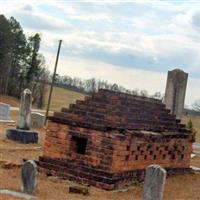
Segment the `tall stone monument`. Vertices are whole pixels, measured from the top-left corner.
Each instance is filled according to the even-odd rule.
[[[175,69],[171,71],[168,71],[167,83],[165,93],[164,103],[166,106],[166,108],[170,109],[172,114],[175,114],[178,119],[180,119],[183,113],[184,108],[185,96],[187,84],[188,74],[183,71],[179,69]]]
[[[7,138],[13,140],[23,143],[37,143],[38,139],[38,133],[34,131],[30,130],[31,120],[31,114],[32,98],[32,94],[30,90],[28,89],[26,89],[22,92],[21,96],[20,107],[19,111],[19,115],[16,129],[8,129],[6,130],[6,134]]]
[[[17,128],[23,130],[30,130],[31,119],[31,115],[32,99],[32,94],[30,90],[29,89],[25,89],[22,93],[21,96],[20,107],[19,111],[19,115],[17,124]]]

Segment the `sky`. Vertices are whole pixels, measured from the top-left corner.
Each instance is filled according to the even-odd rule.
[[[178,68],[183,70],[189,74],[186,96],[186,105],[191,105],[195,100],[200,99],[200,1],[184,0],[173,0],[169,1],[163,0],[139,0],[137,1],[101,0],[85,1],[87,0],[71,1],[31,0],[27,1],[19,0],[1,0],[0,13],[8,17],[12,16],[19,21],[26,34],[31,35],[37,32],[41,34],[41,48],[40,52],[45,56],[47,66],[49,70],[53,71],[59,39],[63,39],[57,73],[61,75],[67,75],[79,77],[86,79],[94,77],[98,79],[106,80],[111,83],[117,83],[129,89],[135,89],[146,90],[151,94],[159,91],[164,94],[168,70]]]

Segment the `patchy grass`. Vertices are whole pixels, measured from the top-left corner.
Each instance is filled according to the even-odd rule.
[[[83,100],[85,96],[85,95],[80,93],[65,89],[64,88],[54,87],[53,89],[51,105],[50,106],[50,110],[54,111],[58,111],[63,107],[68,107],[70,103],[75,103],[76,100]],[[49,94],[50,87],[48,84],[47,89],[47,91],[45,97],[45,106],[47,105]]]
[[[56,87],[54,87],[53,90],[51,103],[50,108],[51,111],[58,111],[63,107],[68,107],[69,105],[69,104],[77,102],[75,101],[77,100],[83,100],[85,96],[84,94],[77,92],[72,91],[67,89]],[[8,96],[4,96],[0,95],[0,102],[6,103],[13,107],[19,107],[19,100],[16,98]],[[45,101],[44,105],[45,105],[43,109],[46,109],[47,104],[49,95],[50,87],[51,86],[47,85],[47,90],[45,93]],[[33,108],[37,108],[34,106],[33,104]]]
[[[74,183],[69,181],[62,180],[55,178],[54,179],[46,177],[44,174],[39,173],[38,180],[38,188],[36,194],[39,199],[44,200],[48,199],[49,200],[62,200],[66,199],[75,200],[125,200],[141,200],[142,190],[143,184],[136,186],[131,186],[127,188],[128,189],[123,191],[125,192],[107,191],[102,190],[92,187],[89,188],[90,194],[89,196],[85,196],[77,194],[68,194],[69,186],[78,185]],[[188,174],[186,175],[177,175],[167,178],[164,193],[164,200],[192,200],[199,199],[200,197],[199,184],[200,186],[200,174]],[[20,191],[20,169],[15,169],[9,170],[1,168],[1,176],[0,185],[4,188],[8,188],[13,190]],[[14,200],[19,198],[10,197],[10,200]],[[7,199],[7,194],[3,199]],[[1,200],[1,194],[0,197]]]
[[[68,192],[69,186],[74,185],[78,185],[73,182],[47,177],[43,174],[39,172],[38,179],[38,188],[36,194],[39,200],[63,200],[65,199],[76,200],[133,200],[133,199],[137,200],[141,199],[143,185],[131,186],[122,192],[110,191],[101,190],[90,186],[90,196],[84,196],[77,194],[69,194]],[[6,169],[2,168],[2,162],[6,160],[13,160],[32,159],[37,160],[40,155],[42,155],[42,147],[44,142],[45,134],[45,129],[37,130],[39,133],[39,144],[21,144],[5,139],[5,129],[9,127],[4,124],[0,124],[0,188],[4,188],[19,191],[21,190],[20,175],[20,168],[10,169]],[[166,180],[166,184],[164,194],[164,200],[189,200],[200,199],[200,192],[199,188],[200,182],[200,174],[188,174],[186,175],[177,175],[170,177]],[[200,156],[195,156],[191,161],[191,165],[195,166],[200,167]],[[20,200],[20,198],[16,198],[8,195],[4,195],[0,194],[0,199],[4,200]],[[17,118],[17,112],[11,112],[13,120]],[[10,127],[14,127],[16,125],[9,125]],[[198,118],[197,120],[197,126],[198,124]]]
[[[65,199],[76,200],[103,200],[130,200],[134,199],[138,200],[141,199],[142,191],[142,184],[137,186],[130,186],[124,192],[104,191],[90,186],[90,196],[84,196],[77,194],[69,194],[68,192],[69,186],[76,185],[75,183],[54,178],[49,178],[39,172],[38,181],[38,189],[36,194],[38,199],[45,200],[45,199],[52,200],[61,200]],[[39,133],[39,144],[20,144],[6,139],[5,134],[6,127],[15,127],[15,124],[0,124],[0,188],[12,189],[17,191],[21,191],[20,174],[20,169],[6,169],[2,168],[2,163],[6,160],[15,160],[30,159],[37,160],[40,155],[42,155],[42,148],[44,143],[45,133],[45,129],[37,130]],[[199,188],[200,182],[200,174],[189,174],[185,175],[177,175],[170,177],[166,180],[166,184],[164,194],[164,200],[187,200],[200,199],[200,192]],[[53,93],[51,106],[50,110],[56,111],[61,109],[62,105],[67,107],[70,103],[74,103],[78,99],[84,99],[84,95],[79,93],[60,88],[55,87]],[[191,119],[197,132],[197,142],[200,142],[200,117],[190,116],[184,116],[181,123],[187,123],[191,117]],[[4,102],[9,104],[12,106],[19,106],[19,102],[17,99],[10,97],[4,97],[0,96],[0,102]],[[191,165],[198,167],[200,167],[200,156],[197,156],[191,159]],[[20,198],[16,198],[8,195],[4,195],[0,194],[0,200],[20,200]],[[11,111],[12,119],[17,120],[18,115],[18,111]],[[48,98],[48,91],[46,94],[46,103]]]
[[[18,107],[19,105],[19,100],[17,98],[9,96],[4,96],[0,95],[0,102],[2,102],[8,104],[13,107]]]

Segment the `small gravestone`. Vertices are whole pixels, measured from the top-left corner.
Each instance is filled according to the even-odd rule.
[[[27,161],[26,161],[22,168],[21,174],[22,184],[23,192],[29,194],[33,194],[35,192],[37,185],[37,166],[35,162],[31,160]]]
[[[37,112],[31,112],[31,127],[34,128],[43,128],[45,119],[45,115],[42,114]]]
[[[146,170],[144,185],[143,191],[142,200],[162,200],[163,198],[164,184],[165,186],[166,173],[165,169],[164,169],[158,165],[150,165]]]
[[[7,138],[13,140],[23,143],[37,143],[38,141],[38,133],[34,131],[30,130],[31,126],[31,114],[32,98],[32,94],[30,90],[29,89],[25,89],[22,93],[21,96],[20,107],[19,111],[19,115],[16,129],[8,129],[6,130],[6,134]]]
[[[11,120],[10,113],[10,105],[4,103],[0,103],[0,122],[13,122],[15,121]]]

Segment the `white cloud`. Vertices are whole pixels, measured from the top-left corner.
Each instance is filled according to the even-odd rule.
[[[194,3],[171,1],[117,1],[75,1],[29,1],[17,0],[15,1],[4,1],[0,8],[0,12],[4,13],[8,17],[12,15],[21,23],[23,28],[29,35],[36,32],[40,32],[42,37],[41,50],[45,56],[49,66],[53,67],[59,39],[63,39],[59,71],[62,74],[67,73],[74,76],[80,76],[83,78],[89,78],[93,76],[100,77],[111,82],[116,82],[130,88],[148,89],[151,93],[157,91],[164,91],[167,70],[171,69],[177,66],[190,73],[190,77],[198,77],[199,79],[191,79],[188,84],[188,91],[186,101],[190,104],[193,100],[197,99],[199,85],[200,73],[199,62],[200,64],[200,46],[199,9],[200,3]]]
[[[81,59],[66,57],[61,56],[59,60],[57,72],[62,75],[66,74],[75,77],[81,77],[84,79],[88,79],[92,77],[99,79],[106,80],[111,83],[116,83],[125,87],[129,89],[135,89],[137,88],[141,90],[147,90],[151,94],[159,91],[164,94],[165,90],[166,83],[167,77],[167,71],[163,73],[155,72],[134,68],[130,69],[131,68],[125,68],[122,66],[116,66],[101,62],[92,61],[92,60]],[[199,90],[200,80],[192,78],[189,75],[185,101],[187,105],[191,105],[195,100],[199,99]],[[46,52],[44,52],[47,57],[51,57],[49,64],[51,71],[54,68],[55,56],[50,55]]]

